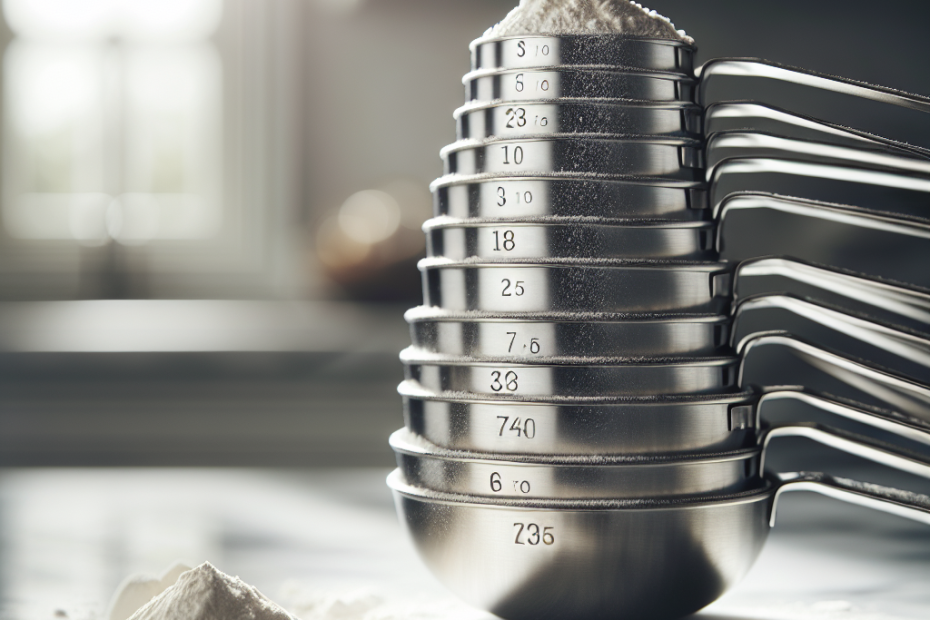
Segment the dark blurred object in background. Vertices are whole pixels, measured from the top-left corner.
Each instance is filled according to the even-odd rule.
[[[421,228],[423,221],[431,216],[431,198],[427,188],[411,181],[396,181],[372,190],[363,190],[350,195],[339,209],[327,214],[318,226],[316,234],[316,255],[326,275],[334,282],[340,285],[350,298],[360,301],[388,301],[417,303],[421,294],[420,280],[417,269],[417,261],[425,255],[425,240]]]

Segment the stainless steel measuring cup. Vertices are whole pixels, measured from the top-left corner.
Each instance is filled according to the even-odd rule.
[[[689,75],[693,74],[693,58],[695,47],[681,40],[654,39],[629,37],[625,35],[569,35],[556,36],[534,35],[511,37],[475,39],[470,45],[472,70],[556,67],[601,67],[609,69],[628,68],[635,70],[668,72]]]
[[[579,177],[570,178],[551,174],[533,173],[517,177],[510,175],[464,175],[446,176],[434,181],[431,187],[434,195],[434,215],[461,218],[578,217],[680,220],[709,220],[706,190],[701,180],[685,181],[661,178],[616,177],[611,179]]]
[[[926,421],[902,419],[921,407],[924,387],[789,339],[789,346],[764,335],[747,343],[739,384],[761,391],[789,385],[781,374],[757,375],[779,350],[782,361],[830,380],[811,380],[819,394],[735,392],[726,376],[732,361],[696,358],[726,331],[710,314],[724,315],[731,290],[730,271],[714,263],[700,263],[695,236],[681,246],[667,241],[687,227],[612,221],[560,221],[554,218],[641,218],[685,222],[709,220],[711,207],[741,189],[797,189],[799,196],[874,208],[883,195],[899,202],[889,213],[917,215],[926,203],[921,152],[828,124],[781,118],[796,134],[762,136],[758,130],[714,139],[713,194],[707,197],[700,144],[655,138],[655,134],[687,135],[697,130],[687,98],[694,48],[682,43],[611,37],[526,37],[477,40],[472,46],[473,73],[465,79],[468,104],[457,113],[461,141],[445,149],[446,175],[433,184],[438,220],[428,225],[432,256],[422,263],[425,305],[411,321],[415,348],[404,354],[408,378],[402,385],[407,427],[436,446],[422,444],[408,432],[394,436],[402,471],[391,476],[399,511],[431,569],[464,598],[507,618],[681,616],[708,604],[748,569],[764,540],[779,492],[808,487],[930,519],[930,500],[816,475],[759,478],[766,438],[794,432],[912,471],[922,464],[843,428],[829,435],[814,424],[765,430],[760,420],[766,406],[792,404],[920,441],[926,437]],[[784,77],[778,79],[919,108],[922,102],[841,81],[823,85],[821,76]],[[643,355],[681,346],[686,360],[618,360],[615,349],[629,342]],[[622,90],[660,93],[660,103],[645,104],[615,97]],[[767,72],[740,63],[705,69],[705,80],[728,72]],[[566,102],[588,87],[614,99]],[[673,329],[682,324],[695,326],[687,346],[677,344]],[[861,408],[832,398],[839,383],[839,397],[865,393]],[[628,132],[654,134],[646,139],[611,136]],[[866,406],[877,404],[896,411],[886,416]],[[747,212],[729,209],[730,225]],[[649,343],[647,333],[672,341]],[[667,251],[692,262],[668,260]],[[630,244],[608,255],[611,245]]]
[[[508,69],[485,69],[469,72],[463,78],[466,101],[487,102],[497,100],[516,102],[540,100],[579,99],[666,102],[682,101],[694,102],[696,80],[685,73],[612,68],[572,67],[556,67]]]
[[[772,475],[758,488],[730,495],[710,495],[687,499],[569,500],[541,500],[486,498],[433,491],[408,484],[399,470],[388,477],[400,518],[424,562],[441,582],[467,602],[509,620],[537,619],[676,618],[692,613],[714,601],[744,576],[756,559],[774,522],[778,498],[787,491],[812,491],[930,524],[930,497],[813,473]]]
[[[734,492],[747,489],[757,483],[761,449],[753,447],[718,453],[708,451],[670,455],[547,455],[479,453],[445,449],[429,443],[405,428],[391,435],[390,443],[405,480],[412,485],[438,491],[488,497],[552,499],[579,499],[684,497],[702,494]]]
[[[624,101],[620,102],[588,100],[556,101],[547,100],[505,101],[496,100],[471,102],[455,111],[458,139],[520,138],[553,136],[561,138],[643,136],[703,140],[700,125],[701,108],[689,102]]]
[[[511,219],[503,221],[440,217],[427,221],[424,225],[427,241],[427,256],[459,260],[478,258],[492,260],[502,258],[610,258],[715,260],[717,256],[715,240],[716,226],[710,221],[676,222],[629,222],[592,221],[586,218],[535,218],[528,220]]]
[[[443,448],[476,452],[547,455],[597,455],[609,454],[644,455],[734,451],[755,446],[757,428],[756,395],[746,392],[731,394],[689,395],[673,397],[612,397],[597,395],[578,397],[521,398],[430,391],[414,381],[403,381],[397,390],[403,396],[405,425],[414,433]]]
[[[406,377],[433,391],[466,392],[491,396],[499,394],[529,396],[640,395],[650,396],[722,393],[734,390],[739,361],[736,356],[701,358],[696,357],[631,359],[605,358],[543,358],[535,362],[515,362],[511,359],[478,358],[434,354],[411,347],[401,352]]]
[[[423,275],[424,305],[453,310],[474,310],[520,312],[662,312],[675,311],[693,313],[722,312],[729,302],[731,265],[723,263],[671,261],[640,261],[577,259],[569,261],[544,260],[524,261],[454,261],[433,258],[420,261],[419,266]]]
[[[457,312],[420,306],[407,312],[404,317],[410,325],[412,344],[423,351],[481,358],[508,358],[518,361],[548,357],[588,357],[599,358],[615,356],[620,352],[629,357],[714,356],[728,351],[729,317],[721,314],[680,314],[539,313]]]
[[[930,439],[930,423],[892,411],[852,406],[805,391],[781,389],[760,394],[745,392],[728,395],[694,395],[658,398],[638,396],[621,398],[600,396],[565,398],[487,398],[477,394],[432,392],[412,381],[405,381],[397,388],[404,400],[405,427],[443,449],[482,453],[548,455],[665,455],[726,452],[756,446],[760,430],[776,426],[797,427],[805,423],[815,423],[862,436],[869,436],[923,454]]]
[[[497,138],[482,140],[463,140],[444,147],[441,152],[445,175],[477,175],[481,174],[514,175],[541,173],[568,176],[606,176],[659,177],[683,181],[700,181],[703,171],[703,151],[696,140],[631,136],[622,138]]]
[[[393,433],[390,442],[405,480],[411,485],[436,491],[486,497],[553,499],[619,499],[683,497],[744,491],[762,484],[761,474],[767,449],[773,437],[803,437],[843,451],[930,479],[930,436],[909,424],[902,425],[887,415],[875,420],[884,431],[896,432],[900,426],[904,435],[923,434],[923,452],[917,453],[827,425],[811,423],[786,424],[758,429],[758,446],[721,452],[705,450],[667,454],[569,454],[492,453],[455,450],[434,445],[406,428]],[[873,420],[866,410],[848,408],[859,421],[871,425]],[[782,401],[790,397],[790,392],[782,392]],[[837,403],[827,403],[835,408],[842,406]]]

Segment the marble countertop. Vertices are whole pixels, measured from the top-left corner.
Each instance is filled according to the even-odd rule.
[[[37,469],[3,470],[0,474],[0,620],[51,619],[95,620],[105,618],[108,599],[125,576],[135,573],[158,573],[180,560],[192,565],[208,560],[223,571],[240,577],[307,620],[317,617],[313,605],[327,595],[355,597],[374,595],[410,610],[395,617],[490,619],[454,600],[422,567],[400,529],[384,479],[387,469],[280,470],[179,469]],[[886,619],[926,619],[930,613],[930,532],[925,525],[809,494],[788,494],[780,505],[778,522],[760,559],[743,583],[696,617],[707,620]]]

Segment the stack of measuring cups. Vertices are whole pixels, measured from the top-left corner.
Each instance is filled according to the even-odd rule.
[[[740,360],[729,345],[732,266],[718,260],[705,176],[700,107],[694,103],[693,48],[683,41],[595,35],[482,38],[472,44],[472,71],[465,76],[466,104],[455,113],[459,140],[441,151],[446,173],[434,183],[435,217],[425,224],[429,255],[421,264],[425,304],[406,313],[414,344],[403,352],[405,427],[390,438],[399,467],[389,478],[401,518],[425,562],[442,581],[465,600],[508,619],[650,617],[680,617],[711,603],[748,570],[765,541],[778,494],[789,489],[814,490],[902,513],[909,505],[930,521],[930,504],[919,498],[818,474],[762,475],[767,430],[760,428],[761,409],[785,404],[868,419],[869,414],[795,390],[756,394],[740,391]],[[825,442],[907,470],[927,466],[837,433]],[[805,427],[798,434],[813,436],[821,429]]]
[[[441,151],[446,174],[434,183],[435,217],[425,224],[429,255],[421,264],[425,305],[407,312],[414,345],[402,353],[407,378],[399,388],[404,399],[406,427],[390,438],[400,467],[391,480],[415,536],[454,536],[475,549],[491,544],[482,557],[490,566],[474,566],[465,550],[421,548],[421,553],[447,555],[436,572],[465,598],[505,616],[535,614],[541,607],[513,594],[522,574],[538,574],[554,554],[572,552],[558,542],[578,527],[558,519],[579,511],[579,502],[673,502],[732,497],[765,485],[759,473],[759,452],[748,416],[734,423],[733,412],[745,412],[749,396],[736,390],[738,361],[727,346],[730,267],[716,260],[713,223],[706,208],[699,107],[693,103],[692,47],[680,41],[591,36],[481,39],[472,44],[472,71],[464,77],[467,103],[455,113],[459,140]],[[477,520],[442,507],[465,506],[499,510]],[[746,560],[722,569],[721,584],[747,569]],[[506,559],[493,567],[508,548],[532,549],[537,555]],[[497,588],[481,586],[496,569],[506,571]],[[654,588],[642,584],[641,597],[625,597],[630,610]],[[711,558],[721,551],[700,549],[702,557]],[[591,605],[602,605],[604,597],[590,596]],[[617,564],[631,560],[613,551]]]

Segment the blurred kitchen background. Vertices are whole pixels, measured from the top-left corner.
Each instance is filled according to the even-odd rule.
[[[402,424],[397,354],[409,341],[402,312],[419,301],[419,276],[414,263],[424,252],[420,225],[431,211],[428,183],[441,172],[438,150],[454,139],[453,110],[464,101],[460,78],[469,69],[468,43],[507,13],[513,0],[4,0],[0,24],[0,465],[391,465],[387,435]],[[756,56],[930,96],[930,72],[926,65],[930,4],[924,0],[834,1],[656,0],[654,7],[697,39],[700,61],[719,56]]]

